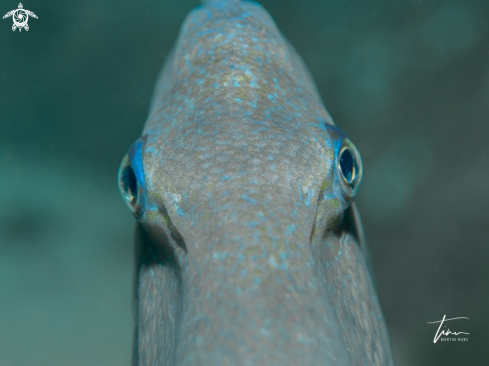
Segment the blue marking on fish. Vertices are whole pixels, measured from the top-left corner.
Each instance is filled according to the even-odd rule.
[[[130,147],[128,154],[133,168],[138,182],[142,189],[144,190],[145,187],[142,156],[143,142],[140,138]]]
[[[136,330],[134,348],[134,365],[393,365],[388,336],[368,266],[368,253],[354,199],[361,181],[362,167],[360,155],[346,135],[336,127],[326,109],[302,60],[281,34],[269,14],[257,3],[226,0],[210,0],[191,12],[184,22],[177,42],[160,75],[142,137],[135,142],[122,162],[119,175],[120,191],[137,220]]]

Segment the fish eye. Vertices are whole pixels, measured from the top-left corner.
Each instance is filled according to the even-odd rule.
[[[343,182],[346,183],[345,185],[350,188],[349,191],[353,194],[355,193],[360,183],[362,176],[362,164],[360,155],[357,149],[349,139],[345,138],[343,141],[339,150],[338,161],[337,165]]]
[[[118,174],[118,182],[119,190],[126,204],[135,216],[138,218],[143,214],[145,207],[145,201],[144,190],[145,186],[144,181],[144,175],[142,165],[142,150],[147,136],[142,136],[133,143],[122,160]]]
[[[343,177],[348,184],[352,185],[355,177],[358,170],[358,167],[349,149],[345,148],[341,154],[340,159],[340,169],[342,173]]]
[[[138,183],[136,175],[132,166],[130,162],[129,156],[126,155],[123,160],[120,167],[119,172],[119,187],[121,194],[125,201],[133,211],[136,204],[138,199]]]

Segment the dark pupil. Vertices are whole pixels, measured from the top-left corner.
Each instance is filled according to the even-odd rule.
[[[341,171],[343,175],[349,184],[352,184],[354,180],[357,170],[358,170],[357,165],[351,153],[348,149],[345,149],[342,153],[340,159],[340,165]]]
[[[123,182],[123,187],[126,194],[129,194],[130,202],[134,202],[137,198],[138,192],[137,183],[137,179],[131,165],[127,165],[123,172],[122,178]]]

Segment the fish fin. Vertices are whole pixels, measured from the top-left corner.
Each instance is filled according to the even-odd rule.
[[[182,288],[181,283],[181,274],[177,259],[173,251],[163,242],[155,242],[149,233],[138,223],[136,233],[136,267],[137,273],[135,291],[137,324],[135,331],[133,358],[134,365],[155,365],[168,366],[174,364],[174,360],[176,341],[176,334],[180,316]]]
[[[353,202],[346,213],[347,215],[350,227],[350,232],[352,232],[358,241],[360,247],[363,253],[374,287],[375,287],[375,279],[372,260],[371,256],[364,233],[360,215],[355,202]]]

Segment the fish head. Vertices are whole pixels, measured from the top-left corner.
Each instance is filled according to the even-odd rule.
[[[185,21],[178,41],[161,74],[143,136],[133,144],[121,165],[119,177],[120,190],[129,208],[144,226],[162,226],[170,220],[187,240],[192,243],[193,226],[205,225],[206,229],[199,228],[199,239],[209,231],[215,237],[220,230],[227,235],[255,235],[258,226],[263,233],[273,218],[275,225],[286,229],[285,221],[303,233],[303,242],[310,240],[312,227],[318,232],[331,231],[338,224],[353,200],[361,182],[362,168],[360,154],[353,144],[334,123],[326,110],[304,65],[291,46],[282,36],[267,12],[258,4],[233,2],[229,9],[217,6],[222,3],[217,1],[214,6],[205,6],[193,11]]]
[[[301,242],[308,245],[317,235],[321,238],[339,227],[352,203],[360,185],[363,171],[361,157],[356,147],[339,128],[329,123],[311,122],[298,116],[285,120],[278,117],[258,121],[250,117],[255,107],[243,106],[237,101],[227,101],[232,111],[229,116],[215,119],[204,116],[191,118],[176,127],[169,124],[160,130],[147,133],[133,143],[121,164],[119,171],[119,189],[126,204],[139,222],[150,231],[158,227],[179,233],[180,241],[185,247],[201,241],[206,235],[210,238],[239,236],[244,241],[266,240],[272,227],[276,233],[298,232]],[[198,244],[198,248],[211,256],[215,254],[216,246]],[[228,250],[224,247],[217,250]]]

